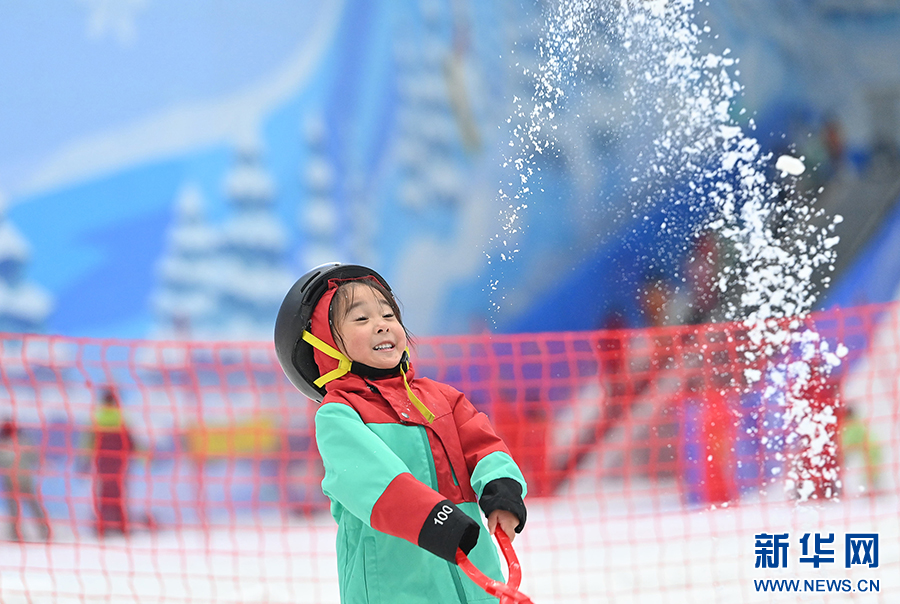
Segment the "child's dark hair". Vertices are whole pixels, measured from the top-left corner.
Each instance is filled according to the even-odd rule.
[[[329,324],[335,340],[344,343],[339,331],[336,326],[346,318],[354,301],[354,285],[368,286],[384,297],[404,331],[406,335],[408,343],[412,343],[410,334],[403,322],[399,304],[391,292],[375,278],[364,278],[345,281],[339,284],[332,299],[329,311]]]

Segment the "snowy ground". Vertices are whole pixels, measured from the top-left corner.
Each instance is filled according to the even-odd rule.
[[[581,602],[717,602],[826,601],[820,594],[781,595],[755,592],[752,579],[861,579],[881,579],[881,596],[867,594],[860,601],[891,602],[900,596],[900,534],[896,498],[865,498],[819,506],[764,502],[722,509],[662,512],[636,512],[632,506],[602,509],[586,498],[579,502],[561,501],[530,507],[529,532],[517,543],[524,571],[523,589],[538,602],[570,603]],[[841,541],[846,532],[879,532],[881,563],[877,569],[844,570]],[[790,534],[787,569],[755,569],[755,535],[762,532]],[[835,533],[835,563],[815,570],[800,562],[800,537],[806,533]],[[852,601],[856,593],[827,601]]]
[[[896,496],[865,497],[820,506],[762,502],[721,509],[664,511],[640,508],[626,500],[607,497],[600,501],[595,496],[531,502],[528,529],[514,542],[523,567],[523,589],[536,603],[689,602],[896,602],[900,596],[900,520]],[[333,539],[335,530],[329,516],[308,519],[290,518],[201,532],[155,533],[99,541],[83,538],[75,542],[4,544],[0,547],[0,599],[5,604],[32,602],[76,603],[101,602],[156,604],[166,603],[259,602],[302,604],[338,603]],[[756,593],[752,579],[851,579],[854,586],[859,579],[880,580],[880,593]],[[848,532],[877,532],[880,539],[878,568],[858,567],[843,569],[843,535]],[[787,569],[755,569],[755,535],[759,532],[790,533]],[[800,562],[800,537],[806,533],[835,533],[835,562],[816,569]]]

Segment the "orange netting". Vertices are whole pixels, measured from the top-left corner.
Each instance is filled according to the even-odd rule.
[[[900,431],[900,307],[893,305],[829,311],[804,322],[835,348],[841,343],[850,351],[832,372],[813,370],[798,390],[816,413],[833,408],[836,419],[824,433],[837,445],[816,458],[822,469],[807,491],[813,505],[796,507],[799,485],[785,487],[784,477],[811,440],[789,438],[778,393],[797,387],[796,380],[777,369],[791,364],[794,349],[776,359],[747,354],[748,331],[740,325],[707,325],[637,330],[421,338],[413,355],[417,373],[455,385],[492,418],[529,480],[529,527],[516,542],[524,573],[523,588],[536,602],[678,601],[729,594],[725,601],[769,601],[755,587],[755,535],[792,531],[792,547],[799,553],[800,529],[840,534],[854,530],[880,533],[882,557],[876,576],[897,577],[900,566],[897,508]],[[0,599],[4,602],[337,602],[333,523],[319,485],[323,474],[311,428],[315,408],[283,376],[270,344],[119,341],[9,334],[0,339],[1,486],[8,507],[0,509]],[[900,593],[900,581],[886,579],[871,601],[890,601]],[[792,577],[812,573],[796,561]],[[828,577],[853,572],[840,563]],[[797,510],[816,509],[814,518]]]

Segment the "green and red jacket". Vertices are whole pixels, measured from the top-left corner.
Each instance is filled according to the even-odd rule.
[[[436,417],[429,423],[410,401],[402,374],[376,378],[349,373],[326,385],[327,392],[315,418],[317,443],[326,471],[321,487],[331,501],[331,513],[338,524],[337,553],[341,600],[343,604],[424,604],[496,602],[450,561],[461,536],[453,532],[454,514],[464,513],[478,522],[477,542],[467,556],[481,571],[495,579],[503,580],[497,552],[480,516],[504,508],[520,517],[519,531],[525,522],[524,496],[527,484],[502,440],[496,435],[486,415],[477,411],[462,393],[447,385],[425,378],[415,378],[411,366],[405,376],[411,389]],[[327,325],[327,308],[334,290],[327,291],[313,315],[312,334],[334,347],[334,342]],[[338,363],[316,350],[316,360],[323,375]]]

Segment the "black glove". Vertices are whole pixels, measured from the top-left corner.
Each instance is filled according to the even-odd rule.
[[[418,537],[418,545],[424,549],[452,563],[456,563],[456,554],[458,548],[468,555],[477,542],[480,528],[479,524],[459,508],[447,499],[435,505],[422,527]]]
[[[525,525],[527,513],[522,495],[523,489],[519,482],[510,478],[499,478],[491,481],[484,487],[479,503],[482,510],[488,518],[493,511],[500,509],[511,512],[517,516],[519,523],[515,529],[515,533],[520,533]]]

